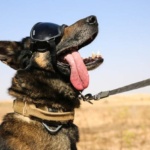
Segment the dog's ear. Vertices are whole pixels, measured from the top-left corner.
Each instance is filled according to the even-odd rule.
[[[4,63],[11,67],[12,68],[17,70],[23,68],[21,69],[26,68],[29,63],[30,59],[32,55],[31,51],[30,50],[30,38],[28,37],[25,38],[21,40],[23,41],[19,42],[4,41],[0,41],[0,60]]]

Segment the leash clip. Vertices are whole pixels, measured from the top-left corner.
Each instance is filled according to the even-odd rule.
[[[94,104],[90,101],[93,100],[93,98],[92,94],[88,93],[89,94],[83,95],[80,91],[79,99],[87,102],[91,104]]]

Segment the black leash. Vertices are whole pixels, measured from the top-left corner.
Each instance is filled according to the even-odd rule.
[[[83,100],[83,101],[87,101],[91,103],[91,100],[99,100],[103,98],[105,98],[111,95],[115,95],[116,94],[125,92],[136,89],[148,86],[150,85],[150,79],[148,79],[138,82],[128,85],[115,89],[112,90],[99,92],[98,94],[94,95],[90,94],[86,94],[85,96],[81,94],[79,98]]]

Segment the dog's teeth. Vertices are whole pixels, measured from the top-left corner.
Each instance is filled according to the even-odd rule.
[[[93,59],[97,56],[96,55],[93,51],[92,53],[92,57]]]
[[[99,57],[101,56],[99,51],[96,53],[92,52],[92,59],[96,59],[94,58]]]

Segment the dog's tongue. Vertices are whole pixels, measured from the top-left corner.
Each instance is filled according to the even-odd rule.
[[[83,60],[78,52],[75,51],[70,54],[68,54],[64,57],[67,62],[69,63],[71,71],[70,80],[73,86],[78,90],[82,90],[88,87],[89,83],[89,77],[87,69],[83,61]]]

